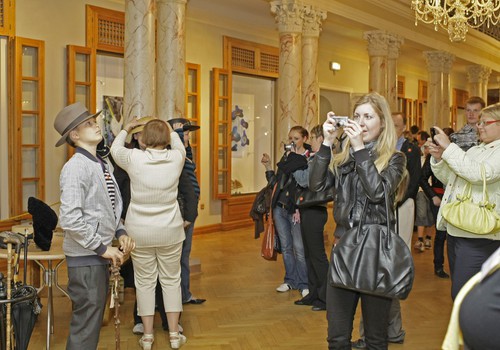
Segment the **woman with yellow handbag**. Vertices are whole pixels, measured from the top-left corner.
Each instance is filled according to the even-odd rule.
[[[457,145],[450,142],[449,138],[440,128],[436,127],[436,135],[429,147],[432,157],[431,164],[432,170],[436,177],[446,185],[445,191],[436,224],[437,229],[447,230],[448,235],[447,239],[448,257],[452,282],[452,298],[454,299],[463,285],[480,270],[481,266],[488,258],[494,252],[500,247],[500,224],[498,220],[500,209],[500,103],[485,107],[481,112],[478,130],[481,143],[465,152]]]

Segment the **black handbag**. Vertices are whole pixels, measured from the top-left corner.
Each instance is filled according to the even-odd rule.
[[[298,187],[296,191],[296,203],[297,207],[302,208],[310,207],[319,205],[323,205],[329,202],[332,202],[334,198],[333,189],[329,189],[322,191],[318,192],[312,191],[307,188]]]
[[[368,198],[365,202],[359,225],[348,230],[339,240],[332,250],[332,254],[330,266],[330,282],[332,286],[350,289],[365,293],[403,300],[407,298],[412,288],[414,277],[414,266],[411,251],[400,236],[396,234],[389,220],[389,201],[387,191],[384,190],[387,214],[387,224],[363,224],[367,214]]]

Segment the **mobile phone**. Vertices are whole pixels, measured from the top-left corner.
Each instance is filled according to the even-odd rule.
[[[430,129],[431,139],[434,144],[437,144],[435,140],[434,139],[435,135],[436,137],[436,131],[434,127],[431,127]]]

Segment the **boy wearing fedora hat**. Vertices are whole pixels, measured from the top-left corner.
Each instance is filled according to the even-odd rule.
[[[126,233],[120,219],[122,208],[122,201],[119,190],[108,163],[97,154],[97,146],[102,139],[102,135],[96,119],[100,112],[92,114],[79,102],[62,109],[56,117],[54,127],[61,136],[55,147],[67,143],[76,148],[75,153],[64,165],[60,175],[61,203],[59,221],[64,233],[63,247],[68,268],[68,290],[72,303],[72,316],[66,349],[97,349],[109,282],[109,264],[111,260],[114,265],[121,265],[124,256],[134,248],[135,243]],[[119,239],[120,248],[110,246],[114,237]]]

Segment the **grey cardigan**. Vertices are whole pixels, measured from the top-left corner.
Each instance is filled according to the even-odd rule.
[[[122,201],[119,189],[108,163],[98,159],[82,148],[77,148],[76,152],[64,166],[60,175],[61,204],[59,217],[60,225],[64,232],[63,250],[67,258],[67,267],[99,265],[107,264],[108,260],[101,257],[114,238],[126,233],[120,219],[122,208]],[[108,169],[115,185],[116,198],[114,211],[107,189],[103,171],[104,166]]]

